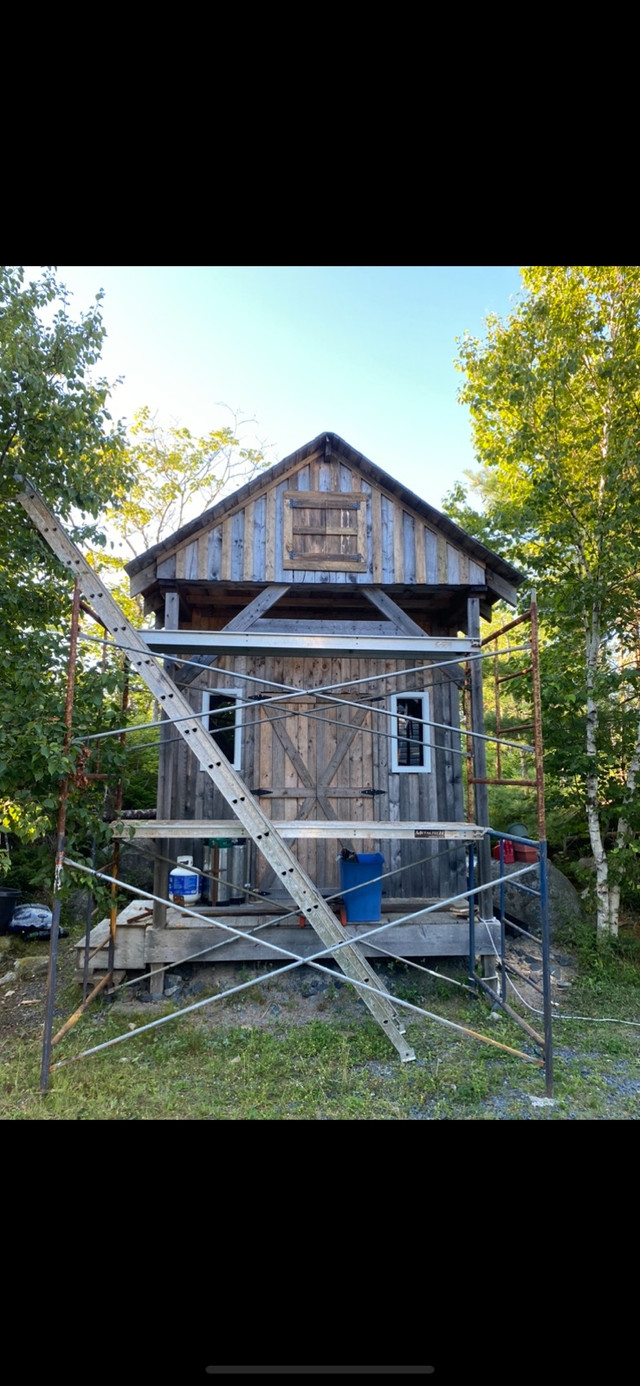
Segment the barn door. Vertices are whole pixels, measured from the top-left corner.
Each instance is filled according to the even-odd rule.
[[[309,695],[280,704],[260,707],[259,742],[255,759],[259,778],[252,790],[273,820],[330,819],[372,821],[380,817],[379,795],[374,784],[371,714],[368,710],[345,703],[338,706]],[[304,869],[320,889],[339,889],[339,873],[337,859],[342,843],[334,837],[323,839],[296,839],[291,845]],[[274,873],[260,854],[253,856],[256,890],[271,890],[276,885]]]

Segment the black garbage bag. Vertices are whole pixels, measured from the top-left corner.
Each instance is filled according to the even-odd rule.
[[[15,908],[12,920],[8,928],[8,932],[20,936],[23,941],[46,941],[50,939],[52,922],[52,913],[49,908],[38,904],[25,904]],[[59,937],[68,937],[68,932],[59,928]]]

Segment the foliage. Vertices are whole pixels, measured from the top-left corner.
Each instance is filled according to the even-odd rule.
[[[481,538],[539,581],[538,598],[544,624],[545,732],[549,769],[561,788],[566,811],[586,823],[596,866],[598,925],[602,931],[617,929],[620,884],[632,882],[637,873],[640,809],[634,783],[640,766],[638,683],[640,569],[637,559],[637,536],[640,525],[640,488],[637,483],[637,461],[640,448],[640,267],[533,267],[523,271],[524,294],[506,323],[491,315],[484,342],[466,336],[460,344],[459,366],[467,378],[459,398],[470,407],[476,452],[482,468],[474,483],[485,509],[477,519]],[[452,494],[450,513],[458,519],[468,502],[460,490]]]
[[[53,831],[61,777],[76,777],[69,791],[77,806],[79,832],[88,824],[89,799],[103,792],[101,782],[93,782],[90,795],[80,792],[82,775],[96,766],[78,758],[78,747],[64,751],[64,717],[68,631],[72,586],[68,576],[14,499],[27,476],[66,524],[75,539],[102,542],[96,522],[101,510],[132,483],[132,465],[125,452],[122,426],[113,424],[107,409],[109,385],[94,374],[104,335],[98,293],[94,306],[76,322],[67,314],[68,293],[48,268],[39,280],[26,284],[21,268],[0,267],[0,571],[0,830],[27,841],[41,840]],[[117,697],[118,671],[105,675],[94,655],[79,656],[75,708],[76,731],[91,729],[99,717],[108,720]],[[34,859],[33,874],[36,885],[45,867]]]
[[[14,850],[11,871],[37,888],[49,882],[60,783],[69,778],[69,854],[88,855],[94,842],[107,855],[109,831],[103,822],[106,787],[125,775],[123,807],[150,807],[155,797],[158,747],[142,745],[152,737],[141,736],[130,754],[115,736],[99,742],[80,739],[122,725],[123,673],[111,650],[103,652],[101,628],[91,623],[81,639],[77,658],[71,747],[65,751],[65,709],[68,639],[72,589],[68,576],[16,500],[24,476],[35,485],[110,588],[128,618],[139,625],[143,614],[129,594],[122,560],[107,543],[104,528],[121,539],[130,557],[182,524],[193,507],[205,510],[224,489],[266,464],[260,450],[242,446],[237,428],[222,428],[198,440],[185,428],[161,429],[145,408],[136,415],[129,440],[107,411],[109,384],[96,373],[104,335],[98,292],[93,307],[74,322],[68,313],[68,293],[50,268],[28,284],[21,268],[0,267],[0,659],[0,830],[3,834],[0,871],[10,869],[5,841],[10,837]],[[128,722],[141,723],[153,718],[153,701],[146,688],[132,684]],[[33,844],[33,850],[15,853],[17,842]]]
[[[186,426],[163,429],[145,406],[135,414],[128,445],[128,457],[137,477],[132,487],[119,491],[117,507],[107,510],[107,517],[121,538],[130,557],[136,557],[168,535],[176,532],[189,519],[207,509],[228,490],[245,482],[268,463],[260,449],[243,446],[238,434],[242,421],[234,418],[234,427],[226,426],[212,431],[204,437],[195,438]]]

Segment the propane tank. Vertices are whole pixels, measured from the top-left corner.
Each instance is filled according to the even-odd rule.
[[[190,905],[197,902],[200,898],[200,874],[193,870],[193,856],[178,856],[177,860],[178,864],[169,874],[169,899],[180,904]]]

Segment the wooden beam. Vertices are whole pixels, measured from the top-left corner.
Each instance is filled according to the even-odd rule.
[[[486,570],[486,580],[487,586],[501,598],[514,607],[517,605],[517,591],[512,585],[499,576],[488,567]]]
[[[371,603],[377,607],[385,616],[389,620],[396,626],[398,634],[415,635],[423,637],[425,633],[420,626],[407,615],[388,594],[381,589],[375,587],[363,586],[361,590]]]
[[[270,943],[304,957],[319,952],[321,947],[315,931],[310,927],[283,924],[262,928],[259,934],[234,939],[214,925],[193,928],[186,925],[165,930],[147,929],[145,937],[145,960],[148,965],[177,964],[189,955],[219,944],[225,945],[200,958],[199,962],[222,962],[255,958],[276,961],[279,955],[265,944]],[[386,929],[374,939],[364,940],[359,944],[361,952],[367,956],[384,960],[383,948],[400,956],[468,956],[469,942],[468,922],[464,921],[453,922],[443,913],[438,912],[418,920]],[[499,950],[500,928],[498,921],[486,924],[476,921],[476,956],[494,955],[493,944]],[[350,940],[356,942],[381,921],[346,925],[345,931]],[[247,918],[225,913],[225,921],[233,928],[247,927]],[[249,927],[256,928],[256,919],[251,919]]]
[[[263,616],[289,588],[289,584],[273,584],[259,593],[245,608],[224,627],[225,632],[247,632],[254,626],[259,617]]]
[[[141,593],[151,586],[156,581],[157,567],[156,562],[154,561],[130,577],[130,594],[132,597]]]

